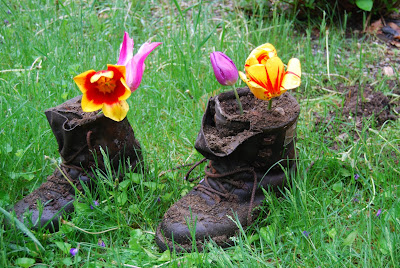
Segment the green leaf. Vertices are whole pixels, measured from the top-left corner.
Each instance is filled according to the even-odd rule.
[[[64,101],[65,100],[68,98],[68,92],[64,92],[65,93],[62,93],[61,97]]]
[[[358,234],[358,232],[356,231],[351,232],[344,240],[343,243],[345,245],[351,245],[354,241],[356,238]]]
[[[118,205],[123,206],[127,201],[128,200],[127,193],[128,192],[124,191],[122,193],[118,195],[116,199],[118,203]]]
[[[258,241],[260,238],[259,234],[253,234],[248,237],[249,244],[251,244],[255,241]]]
[[[328,236],[332,238],[333,239],[336,237],[337,233],[336,229],[334,228],[333,228],[327,232]]]
[[[171,192],[168,192],[161,196],[161,200],[164,202],[168,202],[172,200],[174,192],[173,194],[172,190]]]
[[[130,238],[128,243],[130,248],[136,250],[142,251],[140,245],[140,238],[143,234],[142,230],[140,229],[134,229],[130,231]]]
[[[119,184],[118,188],[121,190],[125,190],[131,183],[131,181],[129,180],[125,180],[120,183]]]
[[[260,228],[260,235],[263,239],[265,241],[269,244],[273,244],[275,240],[275,225],[268,225],[268,226]]]
[[[143,185],[147,188],[154,191],[157,190],[161,190],[165,187],[163,186],[165,185],[154,182],[143,182]]]
[[[23,156],[24,152],[24,150],[22,149],[18,149],[15,154],[16,157],[21,158]]]
[[[341,167],[340,172],[343,177],[350,177],[352,175],[350,171],[348,169],[342,168]]]
[[[76,212],[80,214],[80,213],[84,214],[88,213],[92,211],[90,207],[91,206],[86,203],[82,203],[77,200],[76,200],[72,203],[74,203],[74,207]]]
[[[136,184],[139,184],[142,179],[142,175],[135,173],[128,173],[127,176],[129,180],[132,180],[130,181]]]
[[[361,9],[365,11],[371,11],[373,6],[373,0],[356,0],[356,5]]]
[[[164,251],[162,255],[159,257],[157,261],[162,262],[170,261],[171,259],[171,255],[169,250],[165,250],[167,251]]]
[[[333,190],[338,193],[342,191],[343,187],[343,183],[341,182],[337,182],[339,183],[335,183],[332,187]]]
[[[7,143],[5,146],[6,153],[11,153],[13,149],[11,145]]]
[[[67,266],[71,266],[73,263],[71,258],[69,257],[65,258],[62,260],[62,262],[63,264]]]
[[[55,243],[59,249],[63,251],[65,254],[69,254],[69,252],[71,248],[71,244],[59,241],[55,241]]]
[[[21,267],[27,268],[30,267],[35,264],[36,261],[34,259],[30,258],[19,258],[15,261],[15,265],[17,265]]]
[[[10,197],[8,192],[1,190],[0,191],[0,206],[4,205],[8,205],[8,204],[10,201]]]
[[[34,174],[23,174],[22,177],[27,181],[31,181],[35,178]]]

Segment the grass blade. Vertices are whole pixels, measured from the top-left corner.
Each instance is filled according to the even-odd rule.
[[[26,226],[22,223],[15,217],[1,207],[0,208],[0,212],[4,214],[7,219],[11,222],[15,224],[18,229],[19,229],[29,237],[42,251],[45,251],[44,247],[41,244],[38,240]]]

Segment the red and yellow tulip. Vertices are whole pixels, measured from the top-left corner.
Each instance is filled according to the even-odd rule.
[[[83,112],[93,112],[102,109],[105,116],[116,121],[120,121],[125,118],[129,109],[129,106],[125,100],[131,95],[131,91],[126,82],[126,70],[125,66],[115,65],[106,65],[108,66],[107,70],[98,71],[90,70],[83,73],[75,77],[74,80],[83,94],[81,104]]]
[[[248,57],[245,63],[245,74],[239,71],[239,74],[242,80],[247,84],[254,96],[260,99],[267,100],[279,96],[287,90],[297,88],[301,82],[301,69],[300,62],[296,57],[289,60],[286,72],[283,63],[277,55],[276,49],[273,45],[266,43],[254,49]]]
[[[133,91],[135,91],[140,85],[145,66],[144,62],[146,58],[161,42],[145,43],[141,46],[137,54],[133,55],[133,48],[134,44],[133,39],[129,38],[129,34],[125,32],[123,41],[120,50],[120,56],[117,65],[107,65],[107,70],[102,70],[97,72],[93,70],[86,71],[74,77],[74,80],[83,94],[81,104],[83,112],[93,112],[101,109],[106,117],[116,121],[122,121],[126,116],[129,109],[129,105],[126,101]]]

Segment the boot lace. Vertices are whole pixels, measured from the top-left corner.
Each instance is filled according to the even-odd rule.
[[[221,182],[227,183],[239,188],[243,189],[247,187],[244,182],[239,180],[225,179],[227,177],[237,174],[246,172],[248,173],[252,173],[254,179],[250,202],[248,211],[247,216],[247,221],[250,225],[252,221],[252,215],[251,213],[253,209],[256,190],[257,188],[257,177],[256,173],[253,168],[239,168],[228,172],[222,173],[217,173],[213,167],[211,161],[209,161],[204,170],[205,175],[202,181],[200,181],[204,183],[196,185],[194,188],[213,198],[218,202],[220,202],[222,197],[229,201],[233,201],[237,196],[226,189]],[[191,167],[187,173],[184,178],[191,182],[202,176],[191,179],[189,177],[191,172],[199,165],[208,159],[204,158],[197,162]],[[212,181],[218,185],[218,190],[209,183],[208,178],[217,179]]]

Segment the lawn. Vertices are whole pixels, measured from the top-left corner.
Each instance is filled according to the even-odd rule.
[[[28,236],[18,228],[6,228],[5,214],[0,212],[0,267],[397,267],[400,261],[400,193],[398,188],[400,175],[400,122],[397,118],[400,99],[400,50],[389,46],[372,35],[362,34],[344,28],[346,18],[327,28],[334,19],[328,15],[315,24],[300,22],[289,13],[280,14],[273,8],[256,6],[254,1],[169,1],[23,0],[17,1],[1,0],[0,8],[0,207],[6,210],[40,185],[54,170],[60,161],[57,144],[44,114],[45,110],[81,94],[72,77],[90,69],[103,70],[109,64],[116,64],[124,31],[128,32],[135,42],[135,52],[145,41],[162,42],[148,57],[141,85],[128,100],[130,108],[127,116],[143,149],[147,170],[145,174],[127,173],[122,183],[100,172],[94,179],[98,186],[94,192],[76,196],[75,212],[64,220],[59,232],[53,233],[44,230],[32,231]],[[223,249],[208,241],[203,252],[195,251],[191,253],[160,252],[154,240],[154,233],[166,210],[198,183],[183,180],[189,167],[175,168],[203,159],[194,146],[206,105],[210,97],[227,90],[216,81],[209,57],[212,51],[222,51],[234,61],[239,70],[243,70],[246,57],[256,47],[267,42],[273,43],[285,65],[294,56],[302,63],[302,85],[290,92],[300,104],[301,111],[297,127],[297,172],[279,196],[265,190],[266,200],[256,221],[232,238],[234,246]],[[364,117],[345,109],[350,100],[372,104],[378,94],[387,100],[384,118],[377,106],[369,106],[363,111]],[[384,67],[391,67],[394,72],[391,77],[384,72]],[[71,257],[70,248],[78,248],[78,253]],[[363,91],[368,93],[366,98],[357,98]],[[195,176],[201,175],[200,169],[195,169]],[[239,78],[238,86],[246,86]]]

